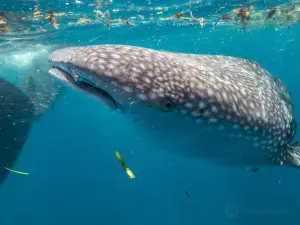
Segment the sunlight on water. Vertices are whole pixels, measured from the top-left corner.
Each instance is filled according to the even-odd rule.
[[[23,67],[27,66],[32,65],[32,61],[41,55],[46,54],[48,54],[48,51],[44,48],[40,48],[42,49],[35,49],[34,51],[28,52],[21,52],[11,55],[12,56],[7,59],[8,63],[9,62],[13,65],[17,67]]]

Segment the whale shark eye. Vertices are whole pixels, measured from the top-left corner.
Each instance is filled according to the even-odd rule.
[[[169,112],[173,111],[174,107],[175,109],[175,104],[172,100],[168,99],[164,99],[160,101],[160,110],[164,112]]]

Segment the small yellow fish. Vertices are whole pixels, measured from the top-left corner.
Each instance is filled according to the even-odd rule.
[[[77,22],[77,24],[80,24],[87,23],[91,22],[91,19],[87,18],[80,18]]]
[[[233,13],[237,13],[239,10],[239,8],[235,8],[237,9],[233,9],[232,12]]]
[[[0,25],[6,25],[7,24],[5,20],[0,17]]]
[[[35,11],[34,14],[34,16],[40,16],[41,14],[41,12],[39,11]]]
[[[66,13],[53,13],[53,15],[57,17],[66,15]]]
[[[122,166],[125,170],[128,175],[131,179],[135,178],[135,176],[132,171],[128,168],[126,164],[119,153],[120,152],[117,152],[115,153],[116,157],[121,164]]]
[[[37,20],[41,18],[42,16],[41,11],[35,11],[33,14],[34,21],[35,20]]]

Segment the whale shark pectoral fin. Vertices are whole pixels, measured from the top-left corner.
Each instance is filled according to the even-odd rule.
[[[297,142],[291,145],[288,145],[287,148],[287,157],[286,162],[291,165],[293,166],[300,167],[300,141],[297,141]]]
[[[43,114],[44,113],[35,115],[32,121],[34,122],[32,123],[36,123],[40,122],[41,119],[43,115]]]

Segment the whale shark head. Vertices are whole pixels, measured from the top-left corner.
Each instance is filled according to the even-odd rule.
[[[156,56],[155,51],[149,49],[146,51],[141,48],[132,48],[129,46],[118,46],[102,45],[104,46],[82,48],[78,47],[73,47],[55,51],[50,56],[50,64],[60,70],[51,70],[50,72],[61,80],[88,93],[99,98],[112,109],[119,109],[121,105],[127,107],[137,101],[150,107],[154,107],[163,112],[170,112],[176,109],[186,109],[184,100],[191,88],[191,81],[187,80],[182,80],[183,75],[188,72],[187,68],[178,67],[180,61],[176,62],[173,58],[169,59],[168,55],[163,55]],[[159,76],[164,73],[166,76]]]
[[[56,50],[49,56],[49,61],[53,68],[50,73],[64,82],[99,99],[112,109],[131,113],[141,116],[152,127],[160,128],[162,138],[169,142],[180,136],[182,147],[186,151],[191,147],[191,143],[198,142],[196,152],[209,146],[206,156],[222,159],[235,159],[240,162],[241,155],[248,160],[255,154],[239,137],[244,137],[260,149],[265,149],[265,153],[274,161],[279,162],[283,161],[292,154],[287,155],[287,147],[294,137],[296,128],[290,96],[285,86],[278,80],[256,63],[251,61],[227,56],[201,55],[174,53],[132,46],[114,45],[98,45],[82,47],[72,47]],[[300,163],[300,158],[293,155],[293,165]],[[239,139],[234,141],[224,138],[228,134]],[[206,129],[212,129],[219,132],[206,132]],[[292,147],[294,153],[298,145]],[[220,148],[220,144],[229,148]],[[221,141],[216,143],[216,138]],[[238,155],[235,151],[240,151]]]

